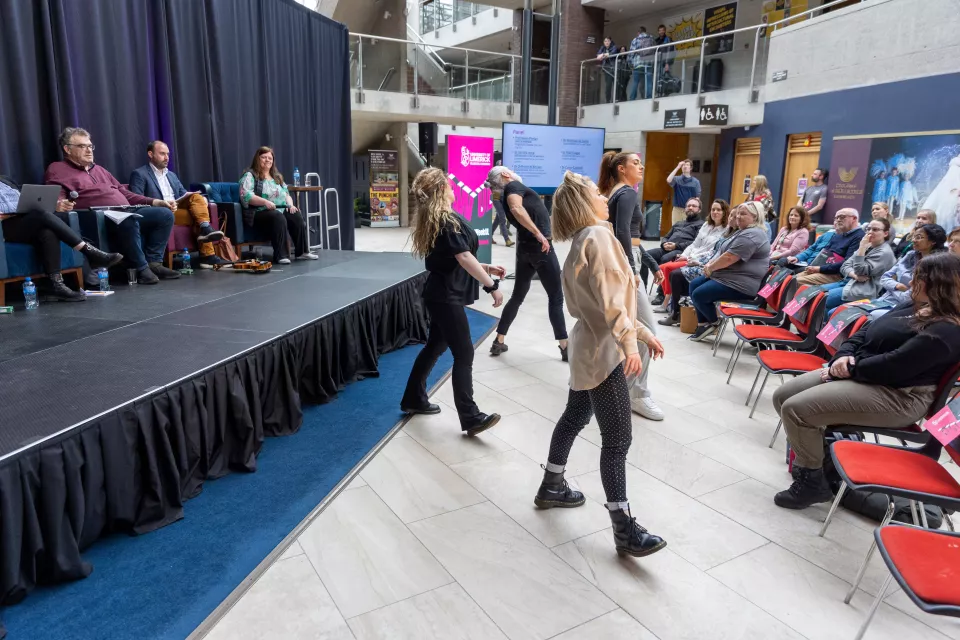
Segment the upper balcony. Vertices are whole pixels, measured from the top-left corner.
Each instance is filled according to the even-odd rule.
[[[466,2],[442,2],[436,0],[419,7],[419,20],[416,26],[418,32],[425,42],[439,46],[457,46],[496,51],[509,51],[512,45],[514,16],[512,10],[482,4]]]

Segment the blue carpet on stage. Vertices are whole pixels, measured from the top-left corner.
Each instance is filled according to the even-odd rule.
[[[401,419],[398,404],[409,372],[421,346],[412,346],[380,357],[380,376],[349,385],[336,400],[324,405],[304,407],[303,427],[293,436],[266,439],[259,460],[256,474],[234,474],[206,483],[202,494],[185,504],[185,519],[139,538],[119,534],[100,541],[84,554],[95,568],[87,579],[54,587],[37,589],[20,604],[1,611],[11,640],[66,638],[73,640],[162,639],[182,639],[189,635]],[[467,309],[475,344],[493,328],[496,318]],[[429,382],[434,385],[453,365],[449,351],[441,357]]]

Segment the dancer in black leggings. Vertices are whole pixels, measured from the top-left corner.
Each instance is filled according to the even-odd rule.
[[[564,478],[565,464],[576,437],[595,414],[601,431],[601,478],[613,527],[615,546],[618,553],[641,557],[666,547],[666,542],[639,525],[631,515],[626,492],[626,456],[632,439],[630,395],[626,378],[638,374],[642,368],[638,340],[643,341],[655,358],[663,356],[663,348],[652,332],[636,320],[637,292],[632,269],[608,223],[606,200],[591,179],[568,172],[554,197],[554,226],[557,239],[572,239],[571,250],[564,265],[563,286],[570,312],[577,320],[570,339],[570,389],[567,406],[554,431],[543,480],[534,501],[539,508],[578,507],[586,503],[583,494],[570,488]]]
[[[423,298],[430,317],[428,341],[414,363],[401,403],[401,410],[408,414],[436,414],[441,411],[438,405],[430,403],[426,391],[427,378],[440,355],[449,347],[453,356],[452,384],[455,404],[463,431],[468,435],[473,436],[495,425],[501,419],[498,414],[483,414],[473,400],[472,371],[474,350],[464,306],[477,301],[480,285],[494,297],[494,307],[499,307],[504,300],[498,289],[499,279],[505,275],[505,268],[479,263],[476,258],[479,238],[463,217],[451,210],[454,196],[442,169],[428,168],[420,172],[413,182],[412,190],[417,206],[416,224],[412,237],[414,254],[425,258],[425,265],[429,275],[423,291]]]
[[[538,194],[523,184],[518,176],[506,167],[496,166],[488,174],[488,185],[496,192],[502,192],[501,198],[507,217],[517,229],[517,255],[514,290],[503,311],[497,330],[497,337],[491,347],[491,356],[498,356],[508,350],[504,339],[530,287],[534,274],[538,275],[548,297],[548,314],[555,338],[558,342],[562,360],[567,361],[567,335],[563,310],[563,296],[558,258],[550,240],[551,236],[549,213]]]

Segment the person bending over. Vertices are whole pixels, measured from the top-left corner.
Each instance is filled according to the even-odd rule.
[[[894,246],[895,255],[898,259],[902,257],[913,248],[912,243],[914,232],[925,225],[932,224],[937,224],[937,213],[928,209],[923,209],[918,211],[915,223],[912,229],[905,233]]]
[[[67,224],[53,213],[36,210],[16,215],[20,194],[19,185],[0,175],[0,224],[5,242],[32,244],[37,250],[43,270],[52,283],[51,295],[60,300],[69,301],[85,301],[86,295],[81,291],[74,291],[65,285],[61,271],[60,241],[82,253],[92,267],[110,267],[119,263],[123,258],[121,254],[103,252],[86,242]],[[56,211],[65,212],[73,208],[70,200],[60,200]]]
[[[891,303],[895,306],[906,303],[910,300],[910,290],[914,271],[918,262],[931,254],[945,251],[946,234],[941,226],[935,225],[925,225],[914,231],[912,243],[914,248],[898,260],[894,266],[884,273],[879,282],[879,297],[874,301]],[[871,312],[870,319],[876,319],[887,313],[889,309],[878,309]]]
[[[804,374],[788,381],[775,391],[773,401],[795,455],[795,479],[791,486],[774,497],[774,503],[783,508],[802,509],[817,503],[830,501],[834,498],[822,469],[824,450],[823,433],[830,425],[859,425],[877,428],[903,428],[922,418],[933,402],[936,388],[942,376],[960,361],[960,257],[947,253],[938,253],[919,260],[911,286],[911,300],[863,327],[840,347],[826,368]]]
[[[880,290],[880,281],[887,270],[894,266],[896,260],[889,244],[890,224],[888,220],[882,218],[871,221],[854,255],[844,261],[841,267],[842,281],[821,286],[827,294],[825,302],[827,319],[831,316],[842,303],[875,298]]]
[[[430,403],[426,391],[428,376],[442,353],[449,347],[453,357],[452,378],[454,401],[463,433],[474,436],[494,426],[500,419],[499,414],[482,414],[473,399],[472,370],[474,351],[468,319],[464,307],[478,300],[480,284],[493,297],[495,309],[503,303],[502,293],[498,289],[500,280],[505,274],[505,268],[478,263],[476,256],[479,243],[478,236],[466,220],[451,209],[455,197],[444,172],[437,168],[426,168],[417,175],[411,188],[417,210],[412,238],[414,255],[425,258],[425,267],[429,274],[423,290],[423,299],[430,316],[428,339],[413,365],[401,403],[401,410],[408,414],[438,414],[441,407]]]
[[[137,270],[137,283],[142,284],[157,284],[160,279],[178,279],[180,274],[162,264],[167,245],[174,222],[174,215],[164,201],[135,194],[124,186],[102,166],[94,164],[94,145],[88,132],[82,128],[66,127],[59,138],[64,159],[48,165],[44,178],[45,184],[61,186],[61,201],[73,190],[80,196],[68,208],[85,209],[93,207],[114,207],[122,209],[131,205],[142,205],[136,211],[137,216],[129,216],[119,224],[107,223],[107,234],[115,239],[127,261]]]
[[[636,282],[628,261],[609,225],[605,224],[608,214],[606,199],[590,179],[567,171],[554,197],[554,219],[557,239],[573,241],[563,269],[563,285],[570,313],[576,320],[570,343],[570,389],[566,407],[553,433],[543,479],[534,501],[540,509],[580,507],[586,503],[583,494],[571,488],[564,479],[565,466],[577,436],[595,414],[601,431],[600,473],[617,553],[639,557],[648,555],[665,548],[666,542],[639,525],[631,515],[626,489],[626,458],[632,439],[632,430],[627,377],[637,375],[642,365],[638,349],[638,339],[646,344],[655,357],[663,356],[663,348],[654,335],[636,320]]]
[[[210,223],[209,207],[206,198],[196,193],[188,195],[186,190],[176,174],[169,170],[170,152],[168,146],[162,141],[156,140],[148,144],[147,151],[148,162],[132,172],[129,181],[129,187],[131,192],[162,201],[174,212],[175,224],[186,226],[192,225],[196,236],[200,260],[200,267],[209,269],[229,263],[216,256],[211,243],[220,240],[224,235],[222,231],[213,229]]]
[[[701,202],[699,198],[691,198],[685,203],[685,220],[675,223],[661,242],[659,247],[649,250],[650,254],[659,265],[668,263],[679,257],[696,238],[700,230],[704,226],[704,221],[701,217]],[[665,293],[661,285],[653,302],[654,306],[663,304]],[[641,276],[646,283],[647,277],[646,269],[641,269]]]
[[[739,206],[736,219],[738,230],[730,238],[723,240],[718,248],[719,255],[704,267],[704,274],[690,283],[690,297],[697,314],[698,328],[688,339],[694,341],[701,341],[715,333],[719,324],[715,304],[719,301],[749,300],[757,296],[761,281],[769,267],[769,242],[762,205],[757,202],[748,202]]]
[[[840,269],[843,262],[855,254],[864,235],[864,231],[859,227],[859,214],[855,209],[845,208],[836,212],[834,224],[834,231],[820,251],[814,253],[815,248],[822,243],[815,243],[814,247],[798,254],[780,260],[777,264],[791,265],[816,261],[823,263],[815,266],[807,266],[797,278],[798,284],[815,285],[827,284],[841,280]]]
[[[491,346],[491,356],[498,356],[509,349],[504,340],[529,290],[534,274],[538,275],[541,283],[548,296],[548,314],[555,338],[558,342],[562,360],[567,362],[567,334],[563,309],[563,297],[559,262],[551,241],[550,216],[540,196],[534,191],[523,184],[519,176],[506,167],[496,166],[489,172],[487,181],[493,191],[500,193],[507,217],[517,230],[515,284],[509,300],[505,306],[498,325],[496,338]]]
[[[775,261],[792,256],[796,256],[805,250],[809,243],[809,215],[803,207],[793,206],[788,214],[787,223],[779,232],[771,245],[771,260]]]
[[[270,237],[274,258],[278,264],[291,264],[289,245],[293,245],[294,257],[298,260],[317,260],[318,255],[309,251],[307,225],[293,201],[281,174],[276,167],[274,153],[270,147],[263,146],[257,149],[249,167],[240,178],[239,186],[245,224]]]

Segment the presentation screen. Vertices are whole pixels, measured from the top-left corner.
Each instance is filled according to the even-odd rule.
[[[519,174],[524,184],[542,194],[552,194],[561,181],[566,170],[585,175],[597,182],[599,175],[599,166],[603,155],[605,130],[601,128],[568,127],[511,123],[503,123],[502,151],[504,165]]]

